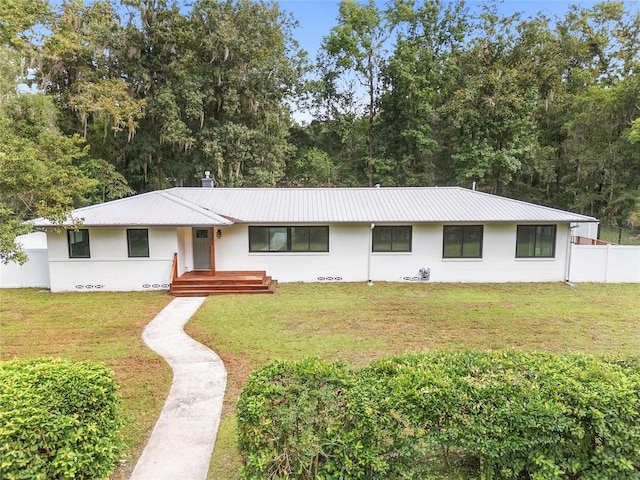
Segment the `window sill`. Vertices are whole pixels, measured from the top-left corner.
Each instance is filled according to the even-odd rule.
[[[331,252],[249,252],[248,255],[251,256],[309,256],[328,256]]]
[[[530,261],[539,262],[545,262],[545,261],[549,262],[556,261],[556,257],[516,257],[515,260],[517,262],[526,262]]]
[[[442,261],[443,262],[482,262],[483,258],[482,257],[478,258],[474,257],[464,258],[466,257],[454,258],[444,258],[443,256]]]
[[[376,251],[378,252],[371,252],[372,257],[373,256],[384,256],[388,255],[393,256],[411,256],[413,252],[404,252],[406,251],[398,252],[394,251],[384,252]]]

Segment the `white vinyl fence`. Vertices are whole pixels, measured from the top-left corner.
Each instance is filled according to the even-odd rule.
[[[573,282],[629,283],[640,283],[640,246],[616,245],[580,245],[572,244],[569,280]]]
[[[33,232],[33,233],[17,237],[16,241],[22,248],[25,253],[28,257],[28,261],[22,265],[15,263],[10,263],[7,265],[0,263],[0,288],[20,288],[31,287],[48,288],[50,285],[48,255],[47,244],[47,238],[45,232]]]
[[[25,264],[19,265],[18,263],[0,264],[0,288],[15,288],[36,287],[47,288],[50,286],[48,257],[48,251],[45,249],[24,249],[29,259]]]

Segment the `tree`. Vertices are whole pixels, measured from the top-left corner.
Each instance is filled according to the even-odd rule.
[[[582,137],[587,131],[579,132],[590,121],[579,112],[584,108],[592,108],[582,101],[591,95],[591,101],[606,101],[607,94],[594,95],[598,89],[609,89],[628,78],[638,61],[640,17],[637,12],[630,16],[621,2],[607,2],[588,9],[571,7],[564,17],[555,21],[555,27],[551,29],[549,20],[541,16],[520,26],[522,53],[529,52],[530,58],[539,60],[531,63],[525,70],[531,73],[538,86],[540,101],[536,114],[538,138],[542,150],[527,165],[527,169],[534,165],[536,170],[530,178],[531,189],[538,189],[538,197],[558,206],[597,214],[602,207],[602,195],[584,191],[585,185],[576,173],[578,167],[584,176],[587,170],[595,171],[598,167],[586,165],[603,161],[601,154],[612,147],[612,137],[606,131],[611,125],[603,123],[593,138]],[[591,148],[596,142],[602,142],[598,154]],[[597,112],[593,111],[601,121],[607,114]],[[581,145],[579,137],[593,140]],[[620,144],[621,150],[628,150],[628,146]],[[610,133],[619,128],[618,124]]]
[[[61,123],[65,133],[80,133],[91,146],[91,156],[108,159],[138,191],[192,184],[199,180],[203,170],[212,170],[219,185],[274,185],[282,176],[289,147],[287,141],[290,113],[287,101],[298,87],[303,61],[291,36],[292,21],[274,3],[243,0],[218,2],[197,1],[184,10],[171,0],[123,0],[119,8],[109,0],[100,0],[84,7],[79,1],[64,2],[55,13],[49,25],[50,34],[39,48],[36,77],[42,87],[55,98],[65,116]]]
[[[199,167],[212,170],[218,184],[230,186],[274,186],[284,174],[286,159],[290,154],[291,148],[287,141],[288,129],[291,122],[287,100],[293,96],[304,68],[304,60],[291,36],[292,20],[278,9],[276,4],[244,0],[236,2],[196,2],[190,20],[190,51],[183,55],[185,82],[194,81],[194,87],[202,99],[197,110],[198,116],[188,119],[196,140],[192,153]]]
[[[603,215],[613,224],[625,223],[635,203],[635,193],[640,185],[640,161],[637,147],[629,142],[629,138],[632,122],[637,115],[637,100],[640,96],[640,83],[636,77],[630,77],[609,87],[593,86],[577,98],[570,111],[570,119],[566,124],[567,138],[563,146],[570,166],[563,181],[566,190],[572,194],[571,207],[596,215]]]
[[[385,158],[392,159],[391,177],[386,183],[394,185],[428,185],[434,183],[436,175],[434,157],[439,147],[437,137],[437,124],[438,110],[451,90],[456,76],[456,57],[460,52],[464,38],[468,31],[468,19],[461,3],[446,4],[436,1],[417,6],[410,0],[396,0],[393,10],[397,34],[393,54],[383,70],[385,89],[380,101],[380,122],[378,130]]]
[[[515,53],[516,32],[514,27],[519,19],[518,14],[504,18],[499,16],[494,6],[485,8],[479,19],[477,31],[470,42],[471,48],[459,56],[459,75],[454,93],[440,111],[449,124],[450,138],[453,144],[451,158],[458,182],[478,182],[479,186],[499,195],[519,172],[523,163],[531,154],[536,144],[534,119],[533,115],[538,99],[537,89],[522,75],[523,59]]]
[[[381,93],[381,71],[385,57],[385,43],[391,34],[391,25],[387,20],[385,13],[378,9],[374,0],[362,5],[357,3],[353,0],[342,0],[339,7],[338,25],[334,27],[329,35],[323,41],[323,48],[327,55],[325,61],[331,62],[328,69],[331,75],[327,80],[334,82],[341,76],[355,75],[359,83],[366,91],[367,104],[364,108],[368,119],[366,168],[368,185],[373,187],[374,169],[374,130],[378,109],[377,101]]]
[[[84,204],[85,200],[98,183],[87,177],[78,166],[87,154],[79,136],[69,137],[61,135],[56,126],[56,110],[50,98],[40,94],[26,94],[2,105],[0,121],[0,261],[6,263],[10,261],[24,262],[26,258],[14,242],[15,236],[30,231],[30,226],[22,222],[31,218],[46,217],[56,221],[62,221],[67,211]]]
[[[0,45],[19,51],[31,48],[40,37],[41,26],[46,20],[50,13],[49,1],[44,0],[0,0]]]
[[[51,97],[41,94],[17,94],[15,64],[9,61],[8,66],[3,60],[17,57],[17,53],[0,46],[0,85],[5,86],[0,102],[0,260],[4,263],[11,261],[24,262],[27,258],[14,241],[17,235],[30,232],[31,228],[25,221],[38,217],[45,217],[55,222],[66,220],[66,211],[96,201],[115,198],[131,193],[123,177],[111,169],[103,160],[91,159],[88,154],[88,148],[79,135],[67,136],[61,133],[58,124],[59,113]],[[99,175],[100,180],[93,180],[92,175]]]

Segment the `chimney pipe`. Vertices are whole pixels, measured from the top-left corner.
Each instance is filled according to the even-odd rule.
[[[205,175],[201,180],[201,186],[207,188],[213,188],[215,185],[214,179],[210,178],[210,171],[205,171],[204,174]]]

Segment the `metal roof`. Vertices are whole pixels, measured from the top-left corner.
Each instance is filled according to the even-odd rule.
[[[169,191],[163,190],[137,195],[74,210],[68,215],[68,219],[63,225],[72,225],[75,220],[81,220],[84,226],[211,226],[228,225],[232,222],[208,210],[204,207],[190,202],[170,194]],[[55,226],[47,219],[39,218],[31,222],[37,227]]]
[[[175,188],[147,193],[76,210],[71,213],[74,218],[82,218],[85,226],[112,225],[180,225],[215,226],[233,223],[283,224],[296,223],[465,223],[512,222],[596,222],[596,218],[458,187],[383,187],[379,188]],[[39,218],[35,226],[50,226]]]

